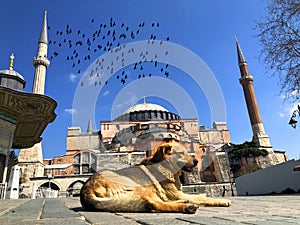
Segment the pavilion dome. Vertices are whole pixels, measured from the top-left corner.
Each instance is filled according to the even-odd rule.
[[[18,91],[22,91],[25,86],[26,83],[23,76],[14,70],[13,69],[13,62],[14,56],[13,53],[10,57],[10,65],[9,69],[1,70],[0,71],[0,86],[12,89]]]
[[[0,74],[6,75],[8,76],[15,77],[19,79],[24,81],[25,80],[23,76],[21,74],[14,70],[10,70],[6,69],[4,70],[0,70]]]

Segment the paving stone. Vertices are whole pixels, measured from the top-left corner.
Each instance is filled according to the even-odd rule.
[[[66,206],[63,202],[58,199],[46,199],[45,201],[45,205],[42,214],[42,219],[47,218],[63,218],[76,217],[80,217],[78,216],[80,215],[75,212],[66,207]]]
[[[243,223],[232,221],[227,220],[227,219],[212,217],[207,217],[198,216],[194,217],[178,218],[178,219],[186,221],[189,221],[191,224],[195,224],[208,225],[216,224],[221,225],[219,224],[226,225],[242,225]]]
[[[229,198],[234,202],[231,207],[221,208],[223,207],[200,207],[196,213],[192,215],[176,213],[120,213],[98,212],[89,212],[84,210],[80,204],[79,198],[49,199],[44,199],[26,200],[22,199],[18,200],[0,200],[0,224],[11,225],[30,225],[34,224],[43,225],[79,225],[88,224],[103,225],[110,224],[115,225],[160,224],[177,224],[181,225],[190,224],[209,224],[226,225],[231,224],[235,225],[246,224],[257,224],[261,225],[278,224],[283,225],[296,224],[300,224],[300,195],[291,195],[287,196],[262,196],[240,197]]]
[[[53,219],[34,220],[26,220],[14,219],[12,218],[7,220],[5,219],[1,219],[0,217],[0,224],[7,225],[86,225],[90,224],[81,219],[77,218],[78,219],[70,218],[61,218],[53,220]]]
[[[42,199],[38,199],[40,200],[31,200],[27,201],[23,204],[11,209],[11,210],[1,216],[1,219],[5,219],[9,220],[13,219],[14,220],[18,219],[23,220],[31,220],[35,219],[36,220],[40,217],[42,208],[43,208],[44,200]]]
[[[260,221],[247,221],[249,222],[245,224],[263,225],[289,225],[293,224],[295,225],[299,223],[291,222],[293,223],[288,222],[280,221],[262,220]]]
[[[39,225],[84,225],[91,224],[86,222],[85,222],[83,218],[78,217],[76,218],[63,218],[47,219],[43,219],[39,221],[38,222]]]
[[[129,225],[138,224],[135,220],[129,217],[119,215],[119,214],[104,212],[94,212],[78,211],[79,214],[85,217],[88,222],[92,224],[98,225],[107,224]]]
[[[138,222],[143,224],[152,225],[158,225],[156,224],[165,225],[186,225],[191,224],[190,222],[186,221],[179,220],[175,219],[169,219],[171,218],[165,219],[167,218],[163,219],[159,219],[153,218],[151,219],[141,219],[136,222]]]

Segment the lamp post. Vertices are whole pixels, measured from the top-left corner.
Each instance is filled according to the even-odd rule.
[[[294,128],[296,128],[297,122],[299,121],[295,120],[295,117],[298,117],[296,116],[300,117],[300,105],[298,105],[296,110],[293,111],[295,112],[293,112],[289,122],[289,126],[290,125]]]
[[[48,188],[51,189],[51,179],[53,179],[54,178],[52,174],[48,174],[48,178],[49,180],[48,184]]]

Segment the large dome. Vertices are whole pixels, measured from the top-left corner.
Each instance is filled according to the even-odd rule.
[[[115,119],[115,121],[140,121],[159,120],[176,120],[180,119],[180,117],[174,113],[170,112],[165,108],[157,104],[147,103],[144,99],[144,103],[135,105],[129,108],[120,116]]]
[[[168,112],[168,110],[161,106],[157,104],[147,103],[143,102],[145,103],[135,105],[127,109],[124,113],[124,114],[137,111],[149,111],[147,110],[154,111],[164,111]]]

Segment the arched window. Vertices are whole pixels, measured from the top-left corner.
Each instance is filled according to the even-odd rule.
[[[75,174],[83,174],[92,173],[96,171],[97,162],[97,158],[96,155],[90,152],[84,152],[78,154],[74,157],[73,172]]]

